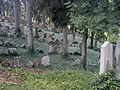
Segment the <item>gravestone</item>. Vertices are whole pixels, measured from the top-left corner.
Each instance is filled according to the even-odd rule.
[[[12,56],[17,56],[18,54],[18,50],[15,48],[8,48],[8,50],[7,50],[9,55]]]
[[[16,67],[20,67],[20,61],[21,57],[14,57],[14,59],[13,66]]]
[[[50,64],[50,57],[48,56],[44,56],[42,59],[41,64],[45,66],[49,66]]]
[[[120,79],[120,40],[118,40],[116,44],[115,52],[116,62],[116,77]]]
[[[102,46],[101,45],[101,50],[100,63],[100,74],[106,72],[113,67],[113,44],[109,42],[106,42],[106,40]]]
[[[28,30],[27,26],[23,26],[24,30],[25,31],[23,31],[25,36],[29,35],[28,34]]]
[[[39,60],[35,59],[34,61],[33,59],[33,67],[37,68],[40,64]]]
[[[50,44],[48,53],[53,53],[57,52],[57,48],[56,45],[51,45]]]
[[[30,61],[26,63],[28,64],[26,65],[28,68],[32,68],[33,67],[33,63],[34,62]]]
[[[53,40],[52,35],[49,35],[48,38],[48,42],[52,42]]]
[[[80,59],[76,59],[73,64],[74,65],[80,65],[81,61]]]

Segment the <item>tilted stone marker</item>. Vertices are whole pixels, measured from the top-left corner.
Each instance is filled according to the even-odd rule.
[[[105,43],[101,46],[101,50],[100,63],[100,74],[106,72],[113,67],[113,44],[109,42],[103,42]]]
[[[116,77],[120,79],[120,40],[118,40],[116,44],[115,52],[116,62]]]

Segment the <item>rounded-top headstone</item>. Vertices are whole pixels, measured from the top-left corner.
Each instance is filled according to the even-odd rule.
[[[42,59],[41,64],[45,66],[51,65],[50,64],[50,57],[48,56],[44,56]]]

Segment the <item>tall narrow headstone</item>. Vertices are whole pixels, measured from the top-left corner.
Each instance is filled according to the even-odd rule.
[[[109,42],[103,42],[105,43],[101,46],[101,50],[100,63],[100,74],[106,72],[113,67],[113,44]]]
[[[120,79],[120,40],[118,40],[116,44],[115,52],[116,62],[116,77]]]

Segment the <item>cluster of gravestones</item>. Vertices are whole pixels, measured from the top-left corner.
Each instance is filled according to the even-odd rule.
[[[58,39],[54,39],[52,36],[55,34],[51,35],[48,36],[48,40],[49,48],[48,53],[52,54],[53,53],[57,53],[60,45],[60,41]]]
[[[50,57],[48,56],[44,56],[41,61],[37,59],[36,59],[32,61],[27,62],[24,67],[28,67],[29,68],[37,68],[41,65],[45,66],[49,66],[50,64]],[[21,57],[17,57],[19,56],[15,57],[13,58],[15,59],[6,60],[8,61],[3,61],[2,64],[4,66],[6,66],[9,67],[7,66],[12,67],[23,67],[20,63],[21,63]]]
[[[14,59],[7,60],[2,62],[2,65],[8,67],[20,67],[20,61],[21,57],[17,57],[19,56],[15,57],[14,58]]]
[[[116,44],[116,45],[109,42],[104,42],[104,43],[101,47],[100,63],[100,74],[108,71],[109,70],[113,69],[114,68],[116,72],[116,77],[120,79],[120,40],[118,40]]]
[[[9,35],[8,36],[9,30],[7,27],[3,29],[1,27],[0,30],[0,36],[8,37]]]
[[[24,45],[26,44],[19,45],[21,46],[15,44],[15,43],[10,41],[6,41],[2,39],[0,39],[0,46],[12,48],[25,48],[23,49],[28,48]]]
[[[18,56],[19,54],[16,48],[9,48],[6,50],[0,50],[0,56]]]
[[[48,56],[44,56],[41,61],[40,63],[40,61],[36,59],[32,61],[30,61],[25,65],[30,68],[35,67],[39,67],[40,65],[47,66],[51,65],[50,62],[50,57]]]

